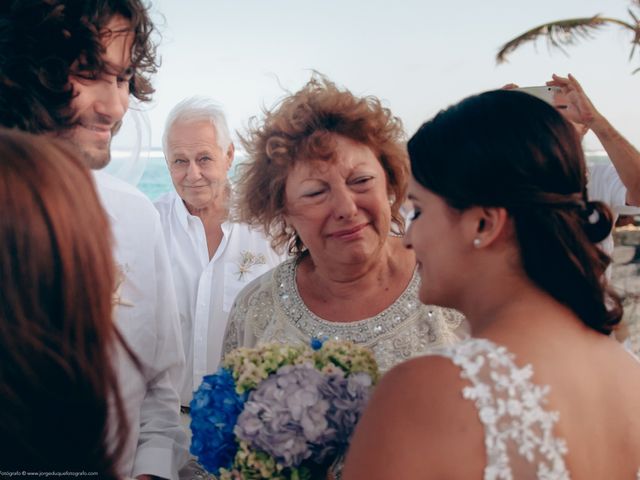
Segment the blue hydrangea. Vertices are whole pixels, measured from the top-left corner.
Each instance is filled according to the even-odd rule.
[[[237,394],[235,382],[229,370],[221,368],[213,375],[205,376],[201,385],[195,393],[190,405],[192,438],[190,451],[207,470],[215,475],[219,474],[219,468],[230,468],[237,451],[238,446],[234,431],[238,416],[242,412],[247,396]]]

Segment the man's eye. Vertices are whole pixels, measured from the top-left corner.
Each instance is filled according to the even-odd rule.
[[[134,72],[133,68],[127,68],[127,69],[117,76],[117,82],[120,84],[125,83],[129,83],[132,78],[134,74]]]
[[[72,75],[81,80],[90,81],[94,81],[98,79],[97,73],[93,72],[86,71],[82,71],[80,72],[76,72]]]
[[[213,160],[208,156],[204,156],[199,159],[201,162],[205,162]]]
[[[174,162],[176,164],[183,164],[187,163],[187,161],[183,159],[175,159]]]

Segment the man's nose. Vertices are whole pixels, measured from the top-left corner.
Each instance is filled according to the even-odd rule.
[[[187,168],[187,172],[186,176],[187,180],[193,181],[198,180],[201,176],[201,170],[196,161],[190,161]]]
[[[111,124],[122,120],[128,108],[129,98],[127,91],[119,87],[118,82],[114,81],[106,81],[100,82],[98,97],[95,103],[94,110],[99,114],[105,117]]]

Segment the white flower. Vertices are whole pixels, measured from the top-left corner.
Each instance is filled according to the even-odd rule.
[[[129,268],[127,264],[124,265],[116,264],[116,272],[115,279],[116,281],[113,293],[112,294],[112,305],[118,305],[132,307],[135,305],[133,303],[122,298],[121,293],[122,288],[126,275],[129,270]]]
[[[252,252],[248,251],[242,251],[240,260],[238,264],[239,269],[237,273],[238,275],[238,280],[243,280],[245,274],[249,273],[254,265],[262,265],[266,264],[266,259],[263,253],[256,254]]]

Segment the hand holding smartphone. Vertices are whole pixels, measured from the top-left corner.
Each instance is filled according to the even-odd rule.
[[[556,106],[556,102],[554,102],[555,95],[561,92],[561,88],[557,86],[546,86],[519,87],[514,89],[516,91],[520,91],[534,96],[552,105]]]

